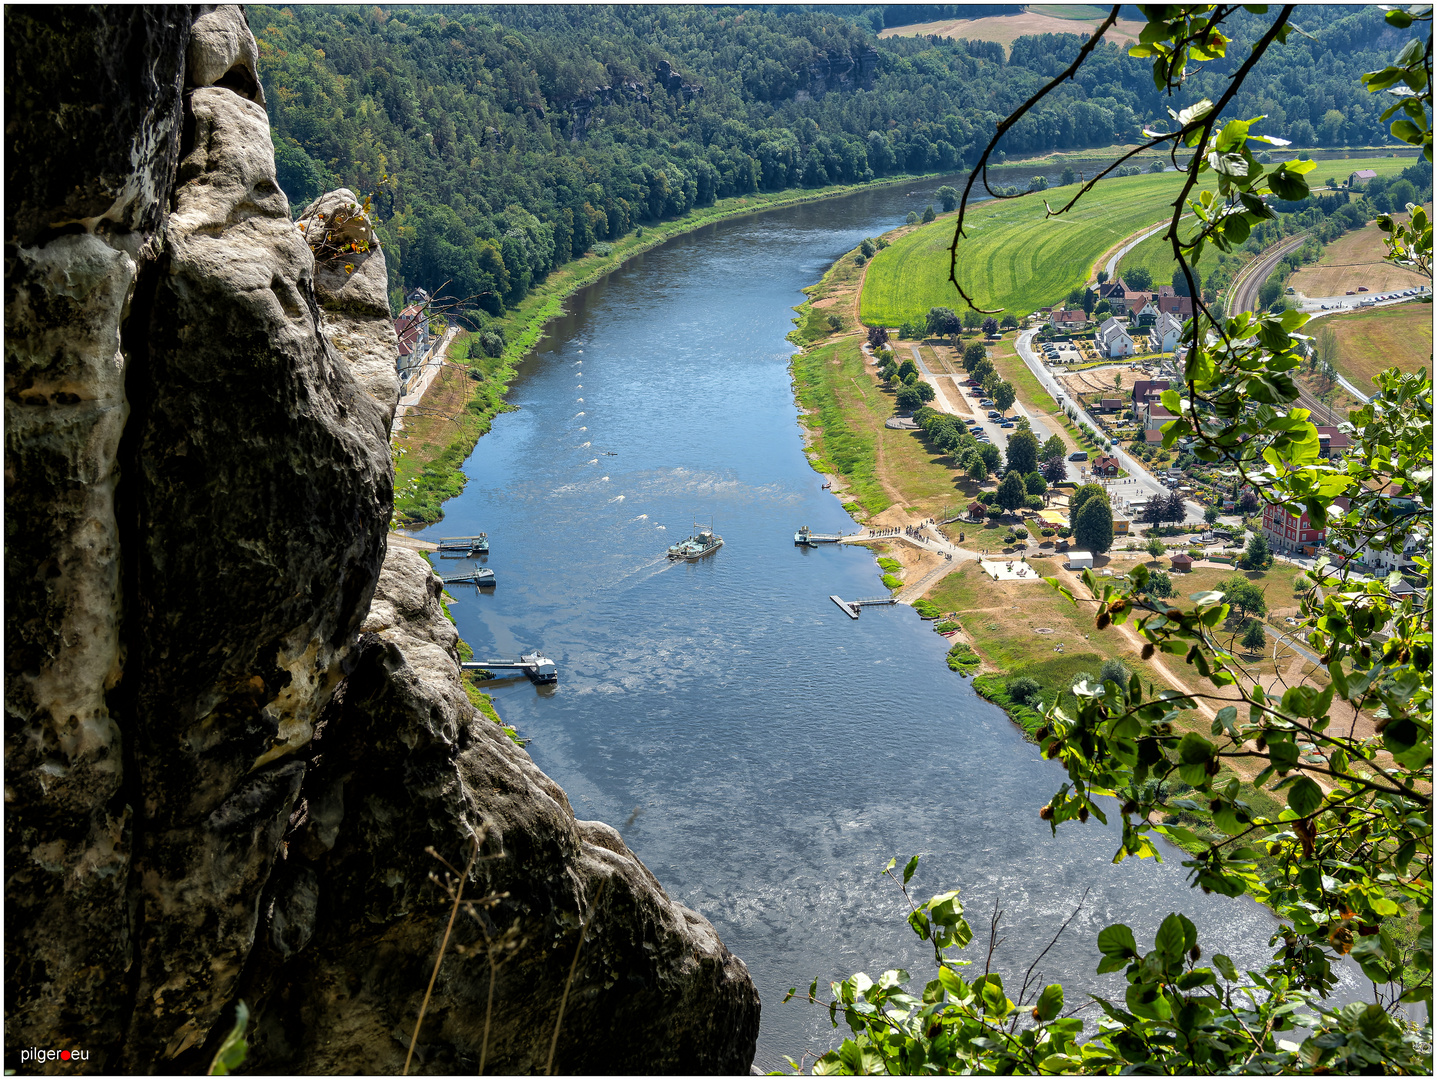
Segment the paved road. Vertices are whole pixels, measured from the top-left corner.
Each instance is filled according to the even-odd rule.
[[[1127,481],[1109,481],[1108,486],[1111,494],[1124,502],[1160,494],[1166,496],[1169,489],[1149,473],[1144,465],[1115,443],[1110,453],[1130,475]],[[1093,417],[1059,385],[1055,377],[1046,367],[1030,345],[1037,330],[1029,330],[1020,334],[1016,342],[1017,352],[1042,385],[1058,402],[1075,407],[1079,419],[1098,431],[1103,430]],[[1187,522],[1196,523],[1202,521],[1203,508],[1191,499],[1185,503],[1188,513]]]
[[[952,398],[947,396],[950,391],[957,394],[965,402],[972,415],[971,420],[981,423],[992,442],[1006,456],[1007,439],[1016,432],[1016,428],[1003,429],[1000,424],[986,418],[988,408],[977,405],[982,394],[961,385],[964,376],[956,376],[945,373],[933,373],[925,365],[917,345],[911,347],[918,370],[934,388],[944,411],[968,423],[970,418],[953,407]],[[1040,443],[1052,435],[1047,423],[1035,417],[1019,403],[1015,402],[1012,413],[1026,417],[1033,433]]]
[[[1123,245],[1108,261],[1105,267],[1110,282],[1116,277],[1116,267],[1120,260],[1135,247],[1143,241],[1167,228],[1171,222],[1169,218],[1138,235]],[[1185,214],[1184,219],[1192,217],[1192,214]]]
[[[446,331],[440,342],[430,352],[423,368],[412,383],[410,391],[401,397],[396,410],[391,432],[395,433],[403,429],[402,417],[412,408],[418,405],[444,365],[448,348],[460,331],[458,324],[453,324]]]

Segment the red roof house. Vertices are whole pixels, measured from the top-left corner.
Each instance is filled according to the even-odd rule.
[[[1172,569],[1183,572],[1189,572],[1193,564],[1193,558],[1184,552],[1179,552],[1170,556],[1170,562]]]

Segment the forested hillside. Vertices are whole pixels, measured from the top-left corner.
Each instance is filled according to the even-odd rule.
[[[372,198],[390,255],[392,290],[444,284],[494,315],[513,305],[550,269],[637,228],[738,193],[860,182],[882,176],[960,169],[990,137],[995,124],[1070,59],[1083,39],[1074,34],[1019,38],[1007,60],[996,43],[873,37],[872,22],[822,10],[538,5],[404,8],[250,7],[274,131],[280,180],[296,207],[326,188],[343,185]],[[1298,145],[1385,144],[1376,116],[1383,103],[1361,92],[1355,74],[1382,66],[1398,43],[1374,8],[1304,7],[1304,31],[1263,61],[1267,74],[1238,99],[1237,116],[1265,114]],[[1168,102],[1154,91],[1148,65],[1104,42],[1080,76],[1011,131],[1003,147],[1010,156],[1133,141],[1144,124],[1164,119]],[[1229,22],[1230,55],[1189,84],[1212,97],[1266,24],[1264,17],[1242,13]]]

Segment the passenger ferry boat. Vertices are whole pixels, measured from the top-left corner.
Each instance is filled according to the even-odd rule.
[[[723,543],[722,538],[715,534],[711,524],[706,527],[694,523],[695,534],[669,548],[667,554],[670,559],[685,559],[689,561],[695,561],[717,550]]]

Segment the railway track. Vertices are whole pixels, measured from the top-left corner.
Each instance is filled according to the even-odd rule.
[[[1243,311],[1256,312],[1255,306],[1262,283],[1266,281],[1283,257],[1307,241],[1307,234],[1300,234],[1281,242],[1268,252],[1258,256],[1250,266],[1239,275],[1232,288],[1229,316]]]

